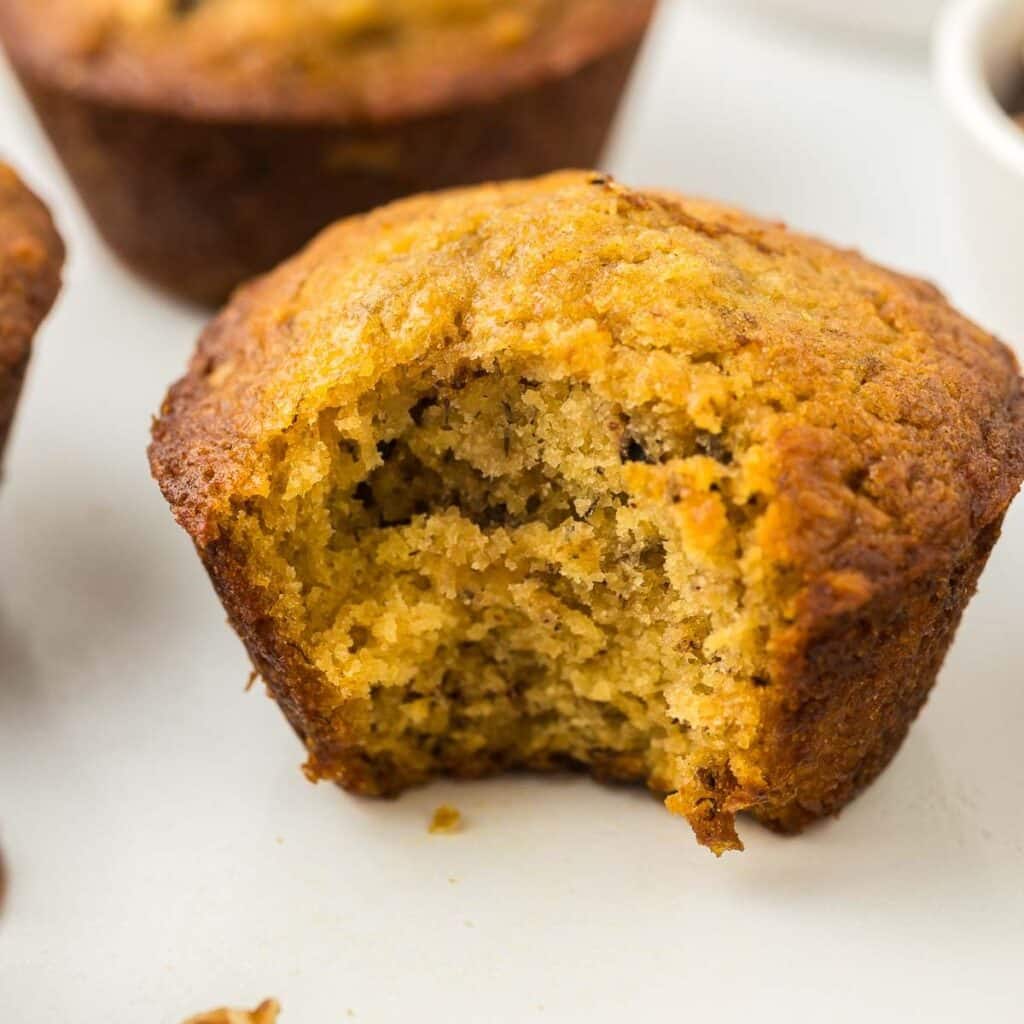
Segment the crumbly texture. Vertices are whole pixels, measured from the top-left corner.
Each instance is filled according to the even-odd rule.
[[[0,464],[30,355],[33,335],[52,305],[60,288],[60,273],[63,260],[63,246],[44,205],[25,187],[11,168],[0,162]]]
[[[279,271],[243,290],[204,335],[186,377],[171,390],[155,426],[150,462],[179,522],[190,532],[253,662],[310,750],[307,773],[367,794],[391,794],[441,773],[472,777],[507,768],[583,767],[601,778],[646,782],[716,852],[739,846],[733,818],[742,809],[789,831],[840,807],[887,764],[925,698],[1024,470],[1024,404],[1017,367],[1009,350],[953,311],[935,289],[803,236],[711,203],[628,189],[597,173],[572,173],[412,199],[335,226]]]
[[[201,112],[206,116],[301,117],[384,120],[432,111],[458,103],[486,101],[544,77],[563,75],[608,50],[613,41],[636,37],[648,19],[653,0],[189,0],[2,0],[0,26],[19,63],[27,63],[51,81],[73,91],[155,109]]]
[[[266,1000],[252,1012],[229,1009],[221,1009],[198,1015],[187,1020],[183,1024],[277,1024],[280,1012],[280,1006],[276,1000]]]

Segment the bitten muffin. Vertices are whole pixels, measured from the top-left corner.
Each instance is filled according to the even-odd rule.
[[[22,386],[36,330],[50,309],[58,294],[64,253],[63,247],[46,207],[25,187],[11,168],[0,162],[0,473],[7,439]]]
[[[218,302],[239,282],[274,266],[332,221],[411,193],[596,163],[656,0],[190,0],[0,0],[0,34],[21,80],[102,234],[130,265],[171,290],[203,303]]]
[[[244,289],[204,334],[186,377],[173,387],[154,426],[151,466],[178,520],[191,535],[252,661],[309,749],[308,774],[365,794],[392,794],[441,773],[470,778],[509,768],[581,767],[602,778],[646,782],[716,852],[739,847],[733,815],[744,810],[787,832],[842,807],[888,763],[924,702],[1024,472],[1024,397],[1012,353],[950,308],[935,289],[804,236],[711,203],[628,189],[597,173],[572,173],[411,199],[334,226],[283,268]]]

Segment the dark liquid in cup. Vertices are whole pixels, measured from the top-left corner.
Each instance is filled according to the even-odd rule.
[[[1018,87],[1007,107],[1009,113],[1020,127],[1024,130],[1024,69],[1022,69]]]

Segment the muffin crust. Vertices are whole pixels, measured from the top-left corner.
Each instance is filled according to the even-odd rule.
[[[582,766],[600,777],[647,782],[716,853],[739,846],[732,819],[742,809],[785,831],[841,808],[889,762],[925,699],[1024,471],[1024,399],[1012,354],[948,306],[933,287],[717,204],[625,188],[598,173],[572,173],[417,198],[338,224],[278,271],[245,289],[205,333],[186,377],[171,390],[154,429],[151,466],[179,522],[190,532],[254,664],[309,749],[308,773],[365,793],[391,794],[441,771],[470,777],[510,767]]]

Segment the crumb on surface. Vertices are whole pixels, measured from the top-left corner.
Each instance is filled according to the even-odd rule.
[[[450,805],[445,804],[440,806],[434,811],[429,827],[429,833],[434,834],[450,834],[461,831],[463,822],[461,812],[456,808]]]
[[[280,1004],[274,998],[263,1001],[253,1012],[223,1008],[198,1015],[188,1019],[184,1024],[277,1024],[280,1011]]]

